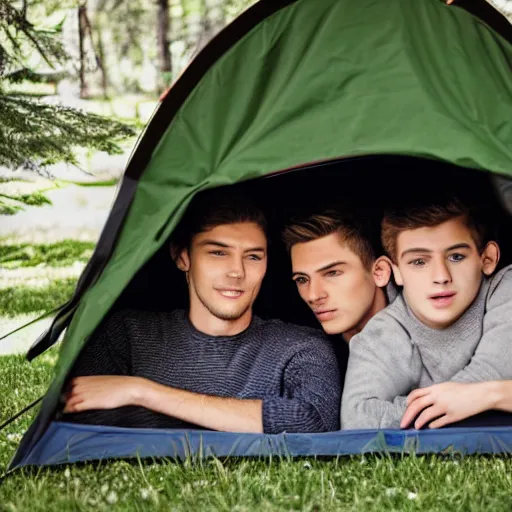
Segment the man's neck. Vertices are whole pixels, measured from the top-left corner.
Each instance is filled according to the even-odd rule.
[[[218,318],[208,311],[204,312],[197,312],[192,309],[189,312],[189,320],[196,330],[210,336],[234,336],[246,330],[250,325],[252,318],[252,310],[248,310],[242,317],[234,320],[226,320]]]
[[[348,343],[351,339],[355,335],[362,331],[371,318],[374,316],[388,305],[388,300],[385,292],[383,288],[377,288],[374,297],[374,299],[371,306],[364,316],[362,320],[352,329],[343,333],[342,334],[343,339]]]

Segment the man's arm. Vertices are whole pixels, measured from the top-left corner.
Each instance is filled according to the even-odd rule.
[[[319,341],[313,336],[303,348],[294,355],[286,366],[283,376],[283,391],[281,396],[265,398],[263,402],[263,425],[265,433],[294,432],[314,432],[333,431],[339,429],[339,413],[341,398],[341,380],[337,361],[333,350],[326,340]]]
[[[489,410],[501,410],[507,412],[512,412],[512,381],[491,381],[487,382],[467,383],[446,382],[415,390],[408,395],[408,406],[402,420],[401,427],[406,429],[414,420],[414,428],[419,429],[428,424],[428,428],[439,428]]]
[[[507,268],[499,272],[492,282],[483,323],[483,332],[482,337],[472,358],[468,365],[453,376],[449,381],[456,382],[475,382],[512,379],[512,268]]]
[[[169,387],[141,377],[123,376],[90,376],[76,378],[72,380],[64,411],[66,413],[77,413],[90,410],[105,409],[113,409],[126,406],[139,406],[191,423],[210,429],[235,432],[262,432],[262,401],[211,396]]]
[[[96,409],[111,409],[131,405],[140,406],[191,423],[210,429],[235,432],[277,433],[285,431],[292,432],[315,432],[338,429],[340,394],[340,378],[334,354],[324,342],[320,345],[312,343],[311,347],[295,354],[288,364],[283,377],[284,396],[255,399],[243,399],[211,396],[169,387],[144,378],[127,376],[99,376],[79,377],[72,380],[64,412],[73,413]]]
[[[402,428],[406,428],[415,418],[414,427],[419,428],[432,421],[430,428],[436,428],[471,416],[470,412],[478,409],[474,414],[490,409],[496,393],[486,393],[495,390],[496,384],[483,385],[491,381],[502,381],[512,379],[512,269],[502,269],[494,279],[490,293],[483,322],[483,335],[470,362],[447,382],[416,390],[409,396],[407,409],[401,421]],[[475,382],[483,384],[474,386]],[[464,401],[467,396],[467,405]]]
[[[413,346],[407,333],[397,321],[388,315],[381,314],[372,319],[363,330],[350,341],[350,353],[341,407],[341,429],[388,428],[398,428],[406,406],[406,394],[418,384],[421,370],[421,363],[418,353]]]

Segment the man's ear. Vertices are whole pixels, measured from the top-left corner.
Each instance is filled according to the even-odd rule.
[[[375,284],[380,288],[386,287],[389,282],[391,277],[392,267],[392,263],[390,259],[386,256],[380,256],[373,264],[372,272]]]
[[[184,272],[188,272],[190,267],[190,259],[188,249],[184,249],[180,250],[175,246],[171,245],[170,250],[171,256],[176,265],[178,269]]]
[[[495,270],[499,261],[500,257],[500,250],[498,244],[493,241],[488,242],[481,255],[482,267],[482,271],[486,276],[490,276]]]

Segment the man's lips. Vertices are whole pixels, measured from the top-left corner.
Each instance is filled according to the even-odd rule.
[[[336,311],[336,309],[323,309],[319,310],[315,310],[313,311],[317,318],[321,321],[325,321],[331,319],[334,315]]]
[[[245,293],[244,290],[237,289],[231,288],[216,288],[216,292],[217,291],[224,297],[230,299],[237,299],[239,298]]]
[[[440,292],[433,294],[429,295],[429,300],[431,300],[435,308],[444,308],[449,306],[453,303],[456,293],[452,291],[443,291],[445,292]]]

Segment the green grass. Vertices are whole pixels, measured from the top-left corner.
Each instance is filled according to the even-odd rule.
[[[37,245],[25,244],[0,245],[0,268],[10,268],[31,267],[42,265],[54,267],[72,265],[75,261],[86,262],[92,254],[95,244],[91,242],[86,242],[71,240],[64,240],[50,244],[41,244]]]
[[[64,279],[50,282],[47,286],[39,288],[35,288],[23,286],[14,287],[2,289],[0,295],[0,316],[4,316],[13,317],[22,314],[43,311],[41,312],[50,311],[65,303],[72,295],[75,289],[76,283],[76,279]]]
[[[0,489],[1,510],[124,510],[128,511],[151,510],[223,510],[305,510],[309,511],[340,510],[437,510],[441,511],[478,510],[509,511],[512,504],[510,479],[507,474],[512,468],[511,462],[492,459],[441,460],[436,457],[411,457],[403,459],[380,457],[328,460],[224,460],[212,459],[202,462],[175,463],[171,461],[131,463],[121,461],[109,463],[19,472],[7,478]]]

